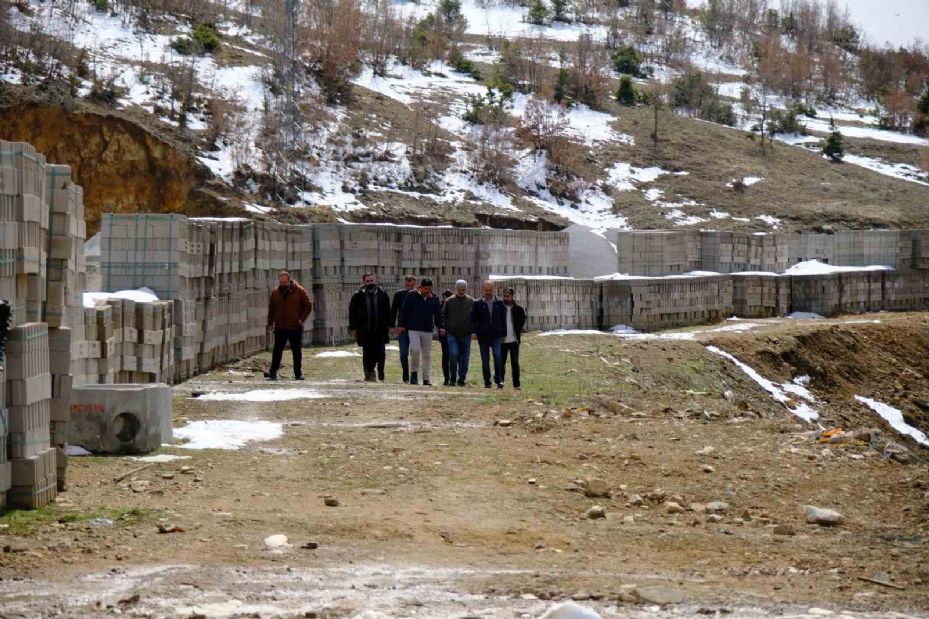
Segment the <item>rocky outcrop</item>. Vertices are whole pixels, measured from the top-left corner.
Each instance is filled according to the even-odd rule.
[[[210,172],[194,158],[192,149],[164,137],[118,113],[81,108],[73,109],[58,104],[22,102],[0,108],[0,139],[29,142],[46,155],[49,161],[70,165],[76,181],[83,186],[88,232],[92,233],[98,229],[101,212],[179,212],[187,214],[240,214],[237,200],[230,200],[225,187],[213,179]]]

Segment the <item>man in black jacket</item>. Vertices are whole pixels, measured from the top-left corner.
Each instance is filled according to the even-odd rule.
[[[503,388],[501,365],[501,341],[506,332],[504,303],[494,294],[494,284],[490,281],[485,281],[483,285],[483,296],[474,302],[471,312],[471,321],[474,337],[478,342],[481,357],[484,382],[485,388],[491,388],[491,378],[489,357],[492,352],[494,368],[493,379],[498,388]]]
[[[394,328],[398,327],[398,316],[406,296],[416,289],[416,278],[407,274],[404,278],[403,288],[395,292],[391,306],[390,326]],[[402,379],[404,383],[409,383],[409,358],[410,342],[409,335],[404,329],[396,329],[402,373]]]
[[[419,367],[421,357],[423,365],[422,372],[424,386],[431,386],[430,377],[431,353],[433,329],[437,329],[440,336],[445,335],[445,331],[441,309],[441,303],[432,290],[433,283],[431,279],[425,278],[421,280],[419,289],[407,295],[400,310],[398,317],[398,329],[402,329],[409,334],[410,340],[411,363],[410,382],[411,386],[417,384]]]
[[[352,336],[363,351],[364,381],[369,382],[384,381],[385,346],[389,339],[390,317],[390,301],[385,291],[376,283],[373,273],[366,273],[363,277],[363,286],[352,295],[349,308],[349,326]]]
[[[511,361],[513,386],[515,390],[521,390],[520,381],[519,350],[521,343],[521,336],[525,326],[526,318],[525,310],[514,301],[514,288],[507,288],[503,294],[503,303],[505,311],[505,321],[506,329],[501,345],[501,385],[505,380],[505,372],[508,355]]]

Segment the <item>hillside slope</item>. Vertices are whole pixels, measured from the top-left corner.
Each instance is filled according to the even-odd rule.
[[[362,62],[351,77],[351,93],[331,103],[308,65],[294,83],[301,121],[290,135],[280,93],[290,87],[275,69],[278,45],[270,9],[261,2],[192,3],[209,13],[218,42],[212,53],[181,53],[179,43],[200,37],[200,22],[190,14],[138,9],[138,2],[115,3],[41,2],[34,0],[8,7],[5,16],[21,55],[3,60],[0,138],[29,140],[75,168],[93,217],[102,210],[153,210],[250,214],[293,220],[331,220],[553,229],[576,223],[594,228],[672,228],[812,230],[825,227],[929,227],[929,177],[919,168],[929,157],[929,139],[880,129],[859,100],[833,106],[804,121],[806,136],[784,136],[765,148],[752,128],[754,116],[738,106],[739,94],[750,85],[743,59],[723,56],[703,39],[692,12],[681,11],[668,22],[688,40],[686,59],[663,65],[657,52],[650,56],[654,77],[635,81],[640,93],[681,73],[680,63],[701,68],[722,99],[735,102],[738,129],[643,105],[621,106],[613,98],[599,98],[595,109],[580,102],[563,109],[537,95],[515,91],[493,121],[462,119],[491,86],[499,89],[502,54],[510,43],[535,47],[525,62],[539,84],[557,83],[566,55],[575,58],[589,35],[595,49],[609,34],[603,21],[529,25],[524,7],[466,1],[459,6],[464,25],[450,59],[404,64],[392,54]],[[101,124],[77,119],[104,109],[111,125],[134,128],[130,133],[170,136],[171,149],[101,156],[91,148]],[[845,163],[832,163],[817,153],[827,117],[836,118],[848,150]],[[43,122],[50,110],[23,110],[55,82],[63,93],[54,104],[69,110],[60,122]],[[539,147],[527,129],[534,113],[557,126],[557,147]],[[422,19],[441,8],[429,2],[391,4],[396,17]],[[645,50],[662,48],[672,36],[665,30],[638,43]],[[620,13],[619,32],[631,31],[632,13]],[[615,91],[620,75],[613,69],[603,91]],[[23,61],[26,57],[52,58],[41,68]],[[164,144],[163,138],[144,137],[141,142]],[[658,139],[651,138],[657,117]]]

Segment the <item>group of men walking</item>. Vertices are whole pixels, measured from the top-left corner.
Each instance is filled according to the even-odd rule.
[[[434,293],[432,279],[424,278],[418,284],[415,277],[406,275],[402,288],[390,298],[371,273],[365,273],[361,287],[352,295],[349,305],[349,328],[355,341],[362,349],[362,361],[365,382],[385,381],[386,346],[393,331],[398,341],[403,383],[431,385],[431,356],[433,336],[437,333],[441,345],[444,386],[467,386],[472,341],[477,341],[481,359],[484,387],[504,387],[506,363],[510,362],[513,387],[520,390],[519,350],[527,312],[515,301],[513,288],[507,288],[499,299],[492,281],[483,282],[481,296],[474,300],[469,294],[466,280],[457,280],[454,292],[446,290],[440,297]],[[280,272],[278,287],[271,292],[269,303],[268,324],[274,335],[271,368],[265,375],[269,380],[277,380],[284,349],[289,344],[293,354],[295,380],[303,380],[301,347],[304,324],[314,307],[306,291],[285,272]]]
[[[364,275],[363,285],[351,298],[349,310],[349,327],[355,340],[363,349],[363,367],[366,382],[384,381],[385,348],[392,328],[398,340],[403,383],[431,385],[431,356],[433,336],[437,333],[441,344],[444,386],[466,386],[472,339],[477,341],[481,357],[484,386],[503,388],[506,362],[511,361],[513,387],[520,390],[519,347],[526,320],[525,310],[515,302],[513,290],[508,288],[500,299],[495,293],[493,282],[483,283],[483,295],[476,300],[469,295],[467,281],[457,280],[454,293],[446,290],[441,297],[434,292],[432,279],[424,278],[418,284],[414,276],[405,276],[403,286],[389,302],[386,292],[376,283],[373,273]]]

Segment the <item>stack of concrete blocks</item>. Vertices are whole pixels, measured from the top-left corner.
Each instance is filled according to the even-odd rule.
[[[702,259],[701,236],[699,231],[650,231],[646,232],[621,232],[617,234],[618,272],[622,273],[646,276],[658,276],[680,274],[702,269]]]
[[[56,449],[52,443],[51,404],[51,381],[49,359],[49,331],[46,323],[23,323],[14,328],[7,342],[6,384],[7,420],[9,432],[7,440],[11,465],[11,484],[7,497],[8,505],[13,508],[32,509],[43,507],[56,498],[58,489]]]
[[[777,234],[754,234],[731,232],[700,231],[701,259],[699,270],[723,273],[743,272],[747,271],[782,272],[788,267],[789,244],[784,236]]]
[[[888,311],[902,311],[925,310],[929,309],[929,269],[915,269],[908,271],[884,272],[882,280],[882,298],[881,309]]]
[[[71,358],[75,355],[74,342],[83,339],[82,295],[87,282],[83,246],[86,235],[82,189],[72,181],[70,167],[50,164],[28,144],[0,142],[0,296],[12,306],[15,329],[8,342],[6,363],[10,369],[3,382],[9,410],[4,416],[12,432],[3,437],[6,451],[14,457],[7,474],[0,469],[0,488],[8,477],[12,485],[9,504],[18,507],[39,507],[54,499],[57,491],[64,489],[68,427],[68,402],[73,379]]]
[[[633,279],[628,280],[632,297],[632,310],[630,326],[643,331],[649,331],[722,321],[733,314],[733,293],[732,278],[728,276],[705,276],[700,277],[651,278]]]
[[[733,291],[733,315],[742,318],[765,318],[786,315],[790,310],[791,302],[789,280],[785,277],[770,273],[737,273],[732,275]]]
[[[929,230],[910,230],[912,246],[911,268],[915,270],[929,270]]]

